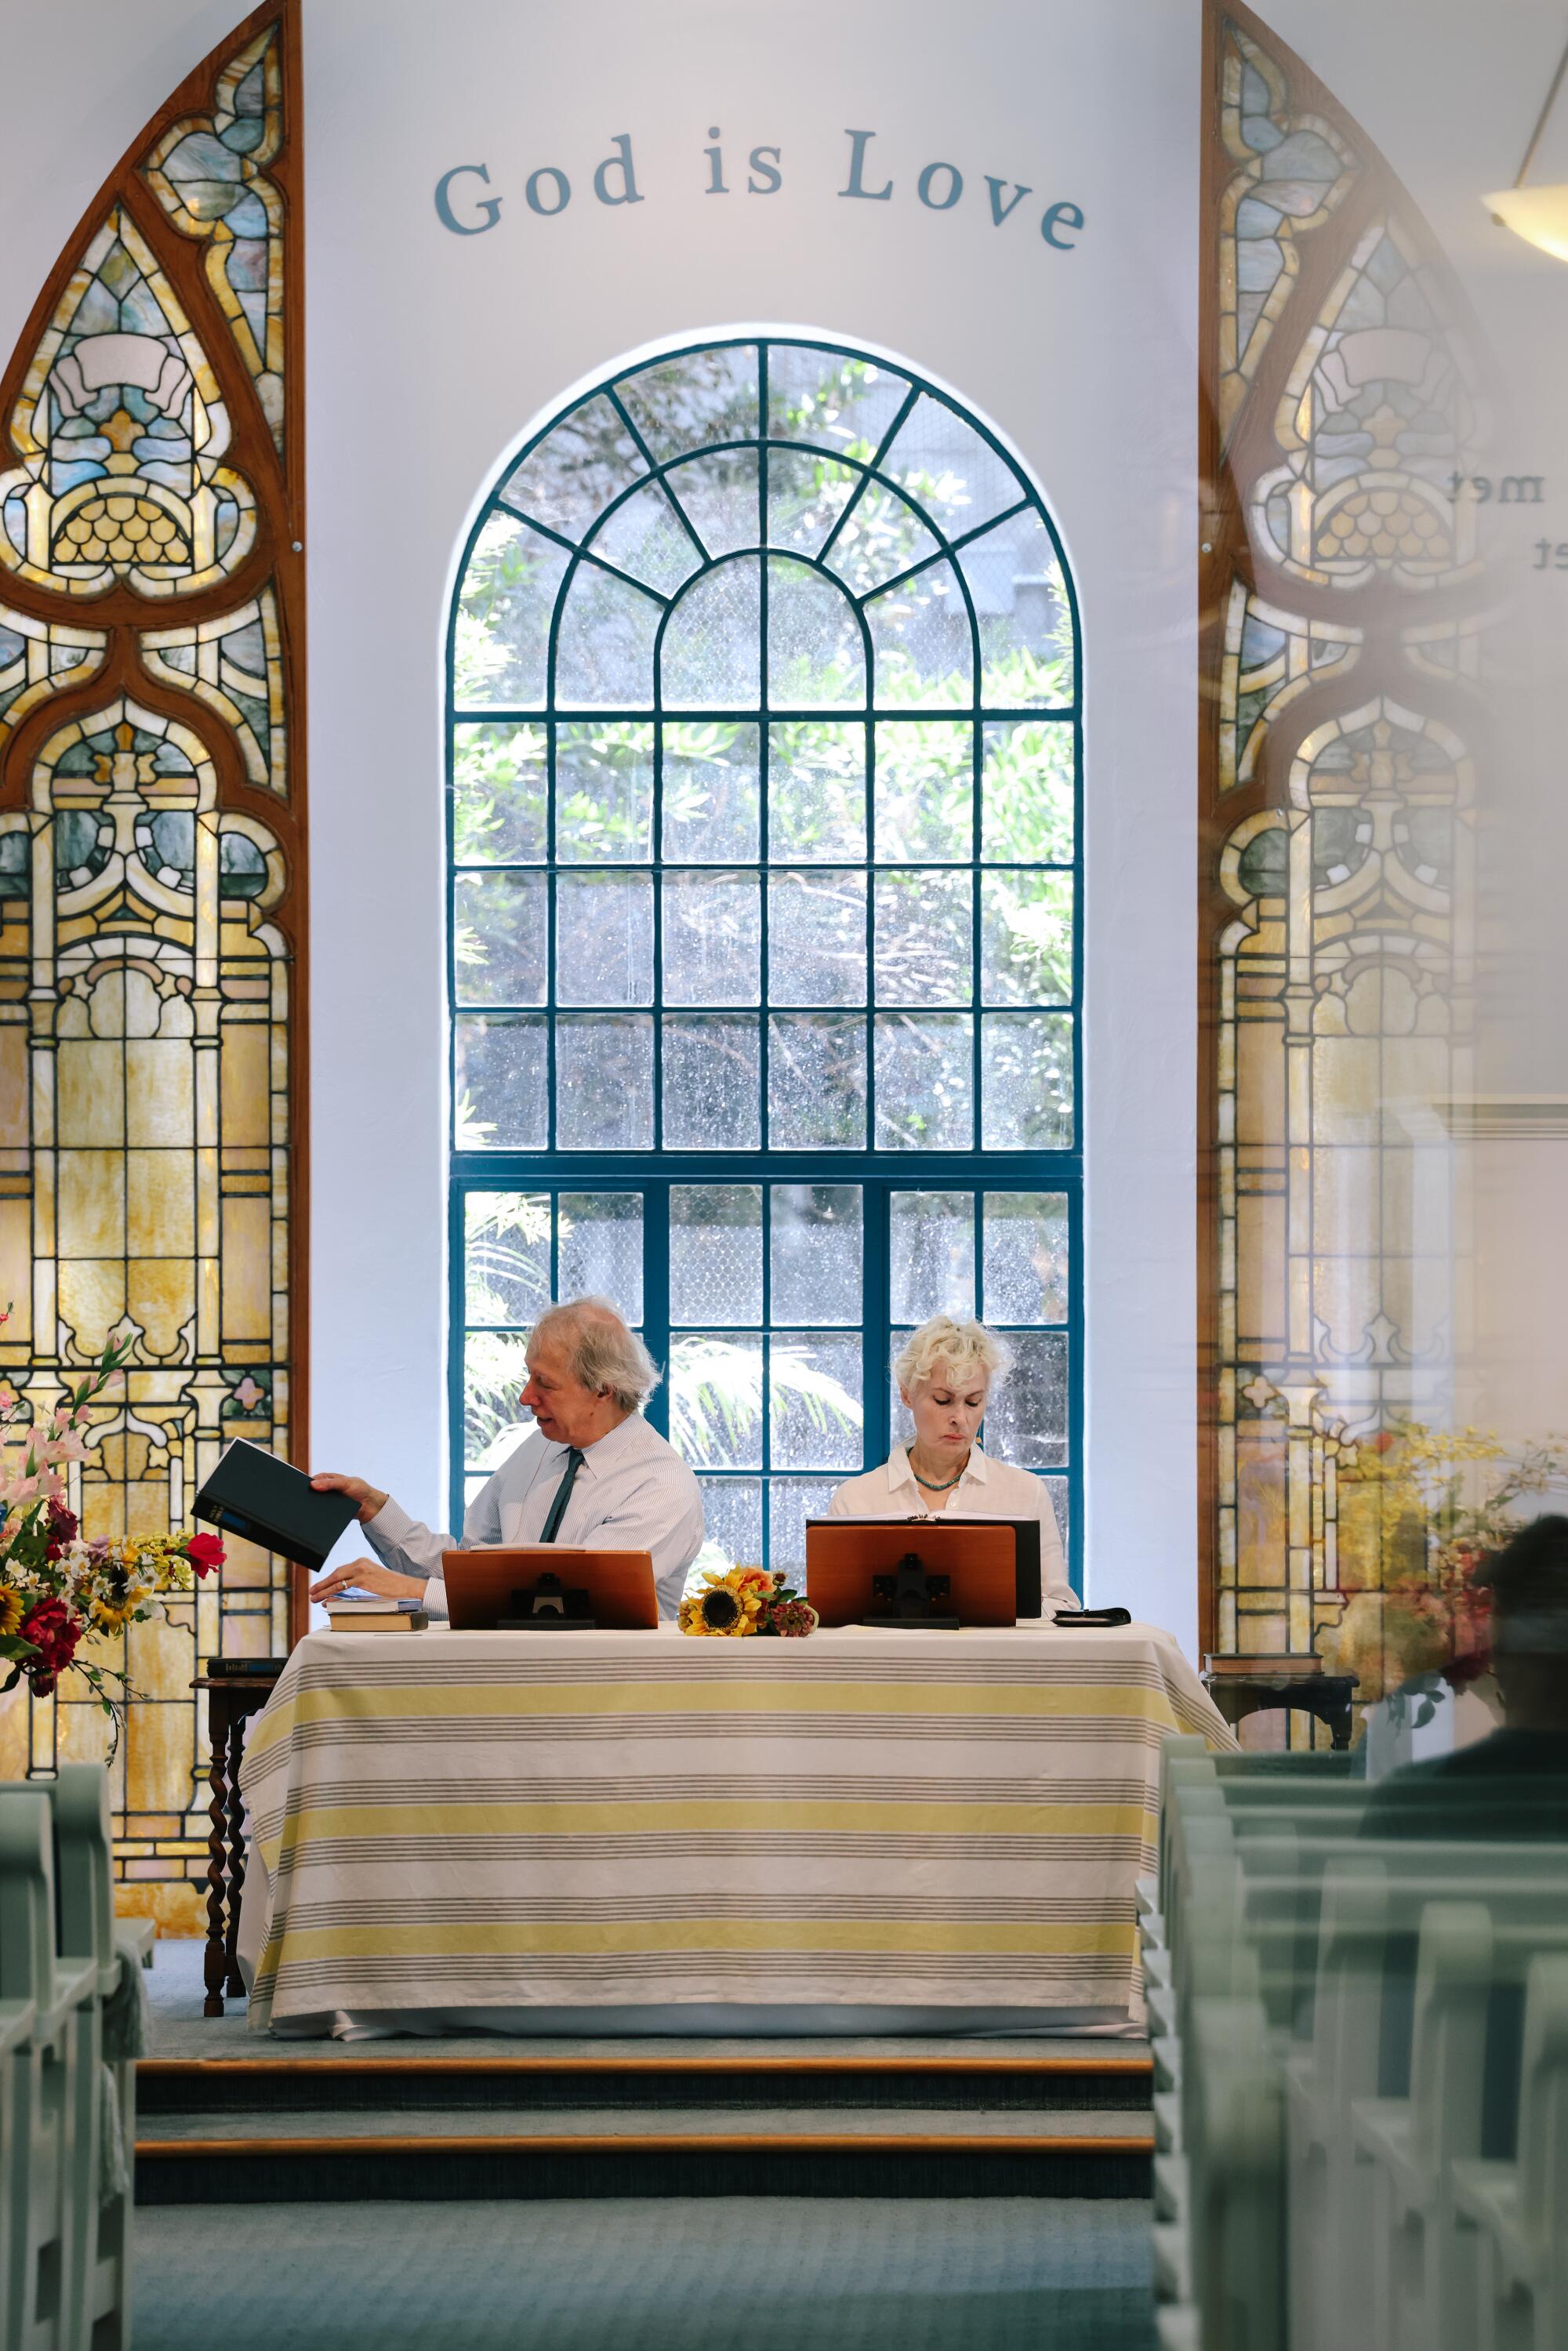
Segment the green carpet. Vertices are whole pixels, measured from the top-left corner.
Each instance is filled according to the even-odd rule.
[[[1153,2351],[1149,2207],[1142,2202],[1007,2199],[956,2202],[725,2199],[679,2205],[656,2200],[537,2204],[346,2204],[307,2211],[298,2205],[227,2207],[222,2216],[178,2206],[136,2213],[136,2346],[144,2351]]]

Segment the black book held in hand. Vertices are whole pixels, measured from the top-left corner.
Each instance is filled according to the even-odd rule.
[[[249,1441],[235,1439],[228,1447],[192,1505],[194,1516],[318,1572],[339,1538],[356,1515],[356,1504],[340,1491],[316,1491],[307,1474]]]

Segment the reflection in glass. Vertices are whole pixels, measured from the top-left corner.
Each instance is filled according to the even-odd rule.
[[[755,875],[709,871],[666,872],[663,878],[663,953],[664,1001],[676,1005],[742,1005],[758,1003],[760,993],[759,884]]]
[[[701,564],[702,555],[660,484],[655,482],[644,485],[609,515],[589,542],[591,552],[667,597],[673,595]]]
[[[1000,869],[988,872],[982,877],[982,999],[988,1004],[1032,1005],[1071,1002],[1072,990],[1073,879],[1071,873]]]
[[[826,1517],[838,1479],[775,1479],[769,1482],[769,1565],[798,1579],[804,1572],[806,1523],[809,1518]]]
[[[748,1015],[666,1014],[663,1021],[663,1122],[664,1148],[756,1150],[760,1141],[759,1040],[757,1018]]]
[[[757,558],[738,557],[701,576],[682,596],[669,614],[661,655],[661,690],[664,706],[672,710],[755,709],[760,699],[760,582]]]
[[[890,1198],[891,1314],[894,1322],[916,1326],[944,1311],[956,1317],[972,1315],[975,1310],[973,1196],[967,1192],[894,1192]]]
[[[758,1565],[762,1563],[763,1485],[759,1479],[715,1477],[699,1479],[706,1541],[696,1566],[723,1570],[734,1565]]]
[[[611,872],[561,872],[557,881],[557,998],[562,1005],[634,1006],[653,1001],[653,896],[651,876]]]
[[[670,1315],[673,1323],[759,1324],[762,1319],[762,1192],[758,1185],[673,1186],[669,1211]]]
[[[542,862],[548,854],[546,738],[543,726],[458,725],[454,729],[453,854],[457,865]]]
[[[696,457],[673,469],[664,480],[710,557],[717,558],[756,546],[759,537],[758,470],[756,451],[716,450]]]
[[[754,726],[715,721],[665,726],[663,745],[663,853],[665,858],[708,863],[756,861],[758,855],[758,729]]]
[[[866,883],[864,873],[820,868],[771,873],[768,882],[769,965],[768,991],[773,1003],[812,1007],[864,1004],[866,989]]]
[[[876,729],[876,855],[879,861],[946,862],[968,862],[973,853],[973,728],[966,722],[895,721],[880,724]]]
[[[547,884],[543,874],[503,871],[461,874],[455,880],[452,946],[455,989],[460,1004],[538,1006],[545,1002],[548,952]]]
[[[950,564],[936,561],[869,601],[862,610],[873,638],[874,666],[873,699],[878,709],[905,705],[969,704],[973,689],[973,642],[968,610]]]
[[[557,1145],[560,1150],[647,1149],[653,1143],[653,1023],[650,1016],[580,1015],[559,1016],[556,1025]]]
[[[555,698],[566,707],[611,709],[645,707],[651,700],[654,639],[664,609],[654,598],[592,562],[580,562],[564,597],[556,647]]]
[[[1012,1372],[988,1405],[986,1424],[986,1448],[1018,1467],[1034,1468],[1063,1467],[1067,1460],[1068,1398],[1068,1340],[1065,1333],[1024,1332],[1008,1335],[1015,1357]]]
[[[1066,1013],[990,1013],[982,1021],[982,1147],[988,1149],[1071,1149],[1073,1142],[1072,1015]]]
[[[529,1324],[550,1301],[550,1202],[549,1195],[469,1191],[465,1196],[465,1320],[471,1324]]]
[[[859,622],[844,593],[821,573],[788,558],[773,557],[768,563],[768,659],[769,704],[777,710],[863,706],[866,696],[864,644]]]
[[[896,482],[950,539],[961,538],[1019,501],[1024,489],[1011,465],[957,411],[924,392],[899,430],[879,470]]]
[[[854,1015],[774,1015],[768,1021],[768,1144],[771,1148],[863,1148],[865,1141],[866,1081],[864,1023]]]
[[[770,1273],[772,1318],[775,1323],[851,1324],[862,1318],[862,1194],[861,1187],[775,1185],[770,1195]]]
[[[560,862],[642,862],[651,859],[653,761],[653,727],[638,722],[604,720],[587,723],[561,723],[556,729],[556,856]]]
[[[608,395],[601,392],[558,422],[511,473],[499,494],[507,503],[575,542],[582,537],[608,504],[647,469],[645,461]]]
[[[1054,1323],[1067,1321],[1070,1275],[1068,1202],[1061,1193],[986,1194],[983,1207],[985,1316],[1002,1323]]]
[[[872,481],[850,509],[823,559],[857,596],[865,595],[937,553],[937,541],[908,502],[880,482]]]
[[[465,570],[453,643],[455,700],[458,709],[540,706],[546,699],[548,646],[556,594],[570,558],[564,549],[498,510],[484,525]]]
[[[643,1198],[636,1191],[601,1193],[562,1193],[558,1210],[559,1293],[561,1299],[588,1296],[605,1296],[633,1328],[643,1319]]]
[[[770,545],[809,556],[817,555],[862,477],[858,468],[837,464],[813,452],[773,450],[768,455],[768,538]]]
[[[528,1378],[525,1334],[479,1331],[466,1333],[464,1349],[464,1449],[465,1468],[488,1475],[497,1468],[532,1431],[532,1415],[521,1413],[517,1401]]]
[[[876,1017],[876,1140],[879,1147],[893,1149],[967,1149],[973,1145],[973,1083],[970,1016],[951,1014],[886,1013]]]
[[[660,360],[618,381],[616,391],[657,463],[711,443],[757,438],[758,417],[756,347],[743,345],[716,347]]]
[[[727,1332],[683,1332],[672,1338],[669,1374],[670,1443],[692,1468],[750,1468],[762,1466],[762,1337]]]
[[[865,768],[866,743],[864,725],[852,721],[778,723],[769,729],[768,849],[774,861],[860,860],[866,852]]]
[[[768,347],[768,433],[771,437],[809,442],[829,452],[880,446],[910,391],[907,381],[878,361],[822,348],[771,342]]]
[[[879,1005],[968,1004],[972,999],[972,883],[969,872],[936,872],[927,870],[879,872],[875,886],[875,993]]]
[[[862,1341],[859,1336],[774,1336],[769,1348],[769,1441],[771,1462],[776,1468],[859,1469],[862,1458]]]
[[[454,1142],[458,1150],[542,1148],[548,1144],[547,1021],[541,1014],[459,1015],[455,1020]]]
[[[1013,723],[988,723],[984,728],[982,856],[988,862],[1071,862],[1074,845],[1074,730],[1071,722],[1030,719]]]

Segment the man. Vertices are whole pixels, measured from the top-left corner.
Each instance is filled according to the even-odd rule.
[[[535,1326],[526,1350],[528,1377],[518,1402],[533,1413],[536,1427],[480,1490],[465,1511],[463,1547],[551,1542],[651,1552],[661,1614],[675,1616],[688,1569],[705,1540],[701,1493],[691,1470],[643,1417],[641,1408],[658,1384],[659,1372],[642,1343],[606,1300],[591,1297],[549,1308]],[[453,1540],[412,1520],[386,1493],[354,1477],[323,1472],[312,1484],[350,1496],[380,1563],[362,1558],[326,1574],[310,1588],[313,1602],[350,1586],[400,1598],[419,1598],[431,1614],[447,1614],[440,1558]]]
[[[1362,1835],[1568,1839],[1568,1518],[1552,1513],[1525,1525],[1479,1570],[1477,1581],[1491,1587],[1491,1658],[1504,1718],[1502,1726],[1480,1741],[1391,1773],[1370,1796],[1360,1823]]]

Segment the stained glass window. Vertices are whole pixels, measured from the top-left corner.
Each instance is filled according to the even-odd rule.
[[[972,416],[909,372],[849,349],[779,340],[712,344],[625,371],[559,415],[506,471],[473,529],[452,618],[450,737],[455,1506],[514,1445],[522,1334],[543,1299],[596,1288],[616,1298],[670,1369],[651,1412],[703,1477],[711,1539],[731,1556],[798,1563],[804,1521],[844,1475],[885,1458],[894,1421],[887,1369],[896,1332],[944,1306],[978,1310],[1015,1332],[1020,1370],[993,1419],[992,1441],[1046,1478],[1065,1525],[1078,1458],[1079,688],[1074,600],[1052,524],[1023,470]],[[946,1252],[907,1259],[908,1236],[928,1216]]]
[[[133,1343],[123,1385],[106,1397],[68,1497],[89,1537],[187,1526],[192,1495],[232,1436],[288,1452],[299,1438],[302,1237],[291,1214],[304,1167],[292,1065],[304,892],[300,740],[298,499],[302,480],[298,355],[285,351],[286,308],[298,279],[297,11],[291,0],[208,58],[143,134],[137,160],[101,191],[47,289],[42,338],[16,353],[0,394],[0,1296],[14,1311],[0,1334],[0,1392],[45,1418],[75,1373],[111,1335]],[[99,1645],[103,1663],[126,1668],[138,1693],[112,1770],[120,1902],[188,1935],[203,1928],[208,1797],[204,1707],[190,1684],[208,1656],[282,1654],[297,1607],[287,1565],[231,1537],[222,1573],[159,1621]],[[0,1698],[0,1774],[103,1753],[108,1725],[66,1677],[56,1698]]]
[[[1398,181],[1327,91],[1244,7],[1212,5],[1207,135],[1216,162],[1215,287],[1207,322],[1204,900],[1209,982],[1202,1039],[1207,1101],[1202,1224],[1207,1459],[1204,1646],[1229,1655],[1311,1654],[1358,1676],[1364,1704],[1398,1670],[1385,1644],[1384,1593],[1399,1575],[1367,1467],[1404,1420],[1445,1425],[1451,1405],[1451,1177],[1441,1106],[1470,1087],[1465,957],[1469,919],[1477,618],[1471,509],[1452,494],[1475,423],[1445,272]]]

